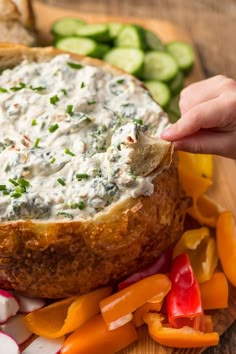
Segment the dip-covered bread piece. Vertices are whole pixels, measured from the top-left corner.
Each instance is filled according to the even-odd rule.
[[[61,53],[50,48],[32,49],[20,46],[5,46],[0,49],[0,65],[9,67],[0,76],[0,247],[0,285],[34,296],[59,297],[86,292],[106,284],[112,283],[148,264],[175,240],[181,232],[186,203],[179,186],[175,163],[171,164],[172,146],[159,138],[161,130],[169,124],[165,114],[138,80],[98,60]]]

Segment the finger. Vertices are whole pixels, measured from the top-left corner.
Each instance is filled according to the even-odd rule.
[[[180,109],[182,115],[195,106],[199,104],[215,98],[219,96],[222,91],[222,87],[227,86],[232,80],[227,78],[222,75],[217,75],[217,76],[204,80],[198,82],[191,85],[187,87],[181,92],[179,105]]]
[[[236,133],[234,132],[220,133],[208,131],[200,131],[188,137],[174,142],[174,148],[177,150],[181,150],[193,153],[199,153],[220,155],[234,159],[236,159]]]
[[[165,140],[172,141],[178,140],[183,138],[196,132],[201,129],[212,129],[220,131],[220,130],[224,131],[226,130],[230,131],[236,128],[236,95],[229,95],[226,97],[222,96],[200,104],[196,106],[189,111],[178,121],[167,129],[161,133],[161,138]]]

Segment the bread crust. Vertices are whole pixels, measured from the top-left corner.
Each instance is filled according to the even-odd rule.
[[[83,221],[48,222],[38,221],[24,221],[0,223],[0,287],[12,289],[29,296],[59,298],[76,294],[81,294],[105,285],[114,283],[151,263],[154,259],[179,237],[183,228],[183,223],[187,202],[179,185],[176,160],[170,166],[154,179],[154,193],[148,197],[141,197],[120,202],[115,204],[105,212],[99,213],[93,218]],[[0,66],[13,66],[25,59],[40,61],[48,60],[61,52],[53,48],[35,48],[31,49],[23,46],[5,44],[0,47]],[[123,74],[123,72],[99,60],[71,54],[71,57],[83,63],[98,66],[115,75]]]

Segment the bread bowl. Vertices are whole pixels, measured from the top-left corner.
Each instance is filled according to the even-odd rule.
[[[4,146],[0,154],[0,257],[0,286],[29,296],[57,298],[84,293],[96,288],[116,282],[149,264],[181,235],[187,202],[179,184],[175,157],[172,160],[172,147],[158,138],[160,131],[169,123],[166,115],[151,97],[140,81],[99,60],[61,52],[52,48],[30,48],[18,45],[5,44],[0,47],[0,67],[15,68],[3,72],[0,78],[1,95],[0,104],[2,110],[0,140]],[[86,116],[86,125],[77,129],[72,123],[82,114]],[[50,164],[32,160],[39,152],[50,157]],[[65,158],[67,162],[53,171],[55,161]],[[131,111],[120,114],[121,107],[135,108],[135,113]],[[106,186],[111,183],[116,186],[111,195]],[[90,170],[92,158],[100,167]],[[42,202],[36,205],[35,192]],[[100,186],[103,180],[103,192],[93,185]],[[100,131],[103,122],[106,127],[105,133]],[[80,173],[70,175],[73,169]],[[102,144],[98,138],[102,134]]]

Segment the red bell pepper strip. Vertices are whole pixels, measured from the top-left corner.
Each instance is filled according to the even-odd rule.
[[[168,273],[170,270],[172,262],[173,247],[170,247],[160,255],[154,263],[142,270],[133,274],[120,283],[118,285],[118,289],[119,291],[143,279],[152,275],[160,273]]]
[[[171,289],[167,296],[167,310],[169,322],[171,326],[175,328],[179,328],[184,326],[188,326],[192,327],[197,320],[193,320],[198,316],[202,316],[203,312],[201,301],[201,296],[200,292],[199,285],[195,276],[187,255],[188,254],[184,253],[176,257],[173,262],[172,268],[170,274],[170,278],[172,285]]]

